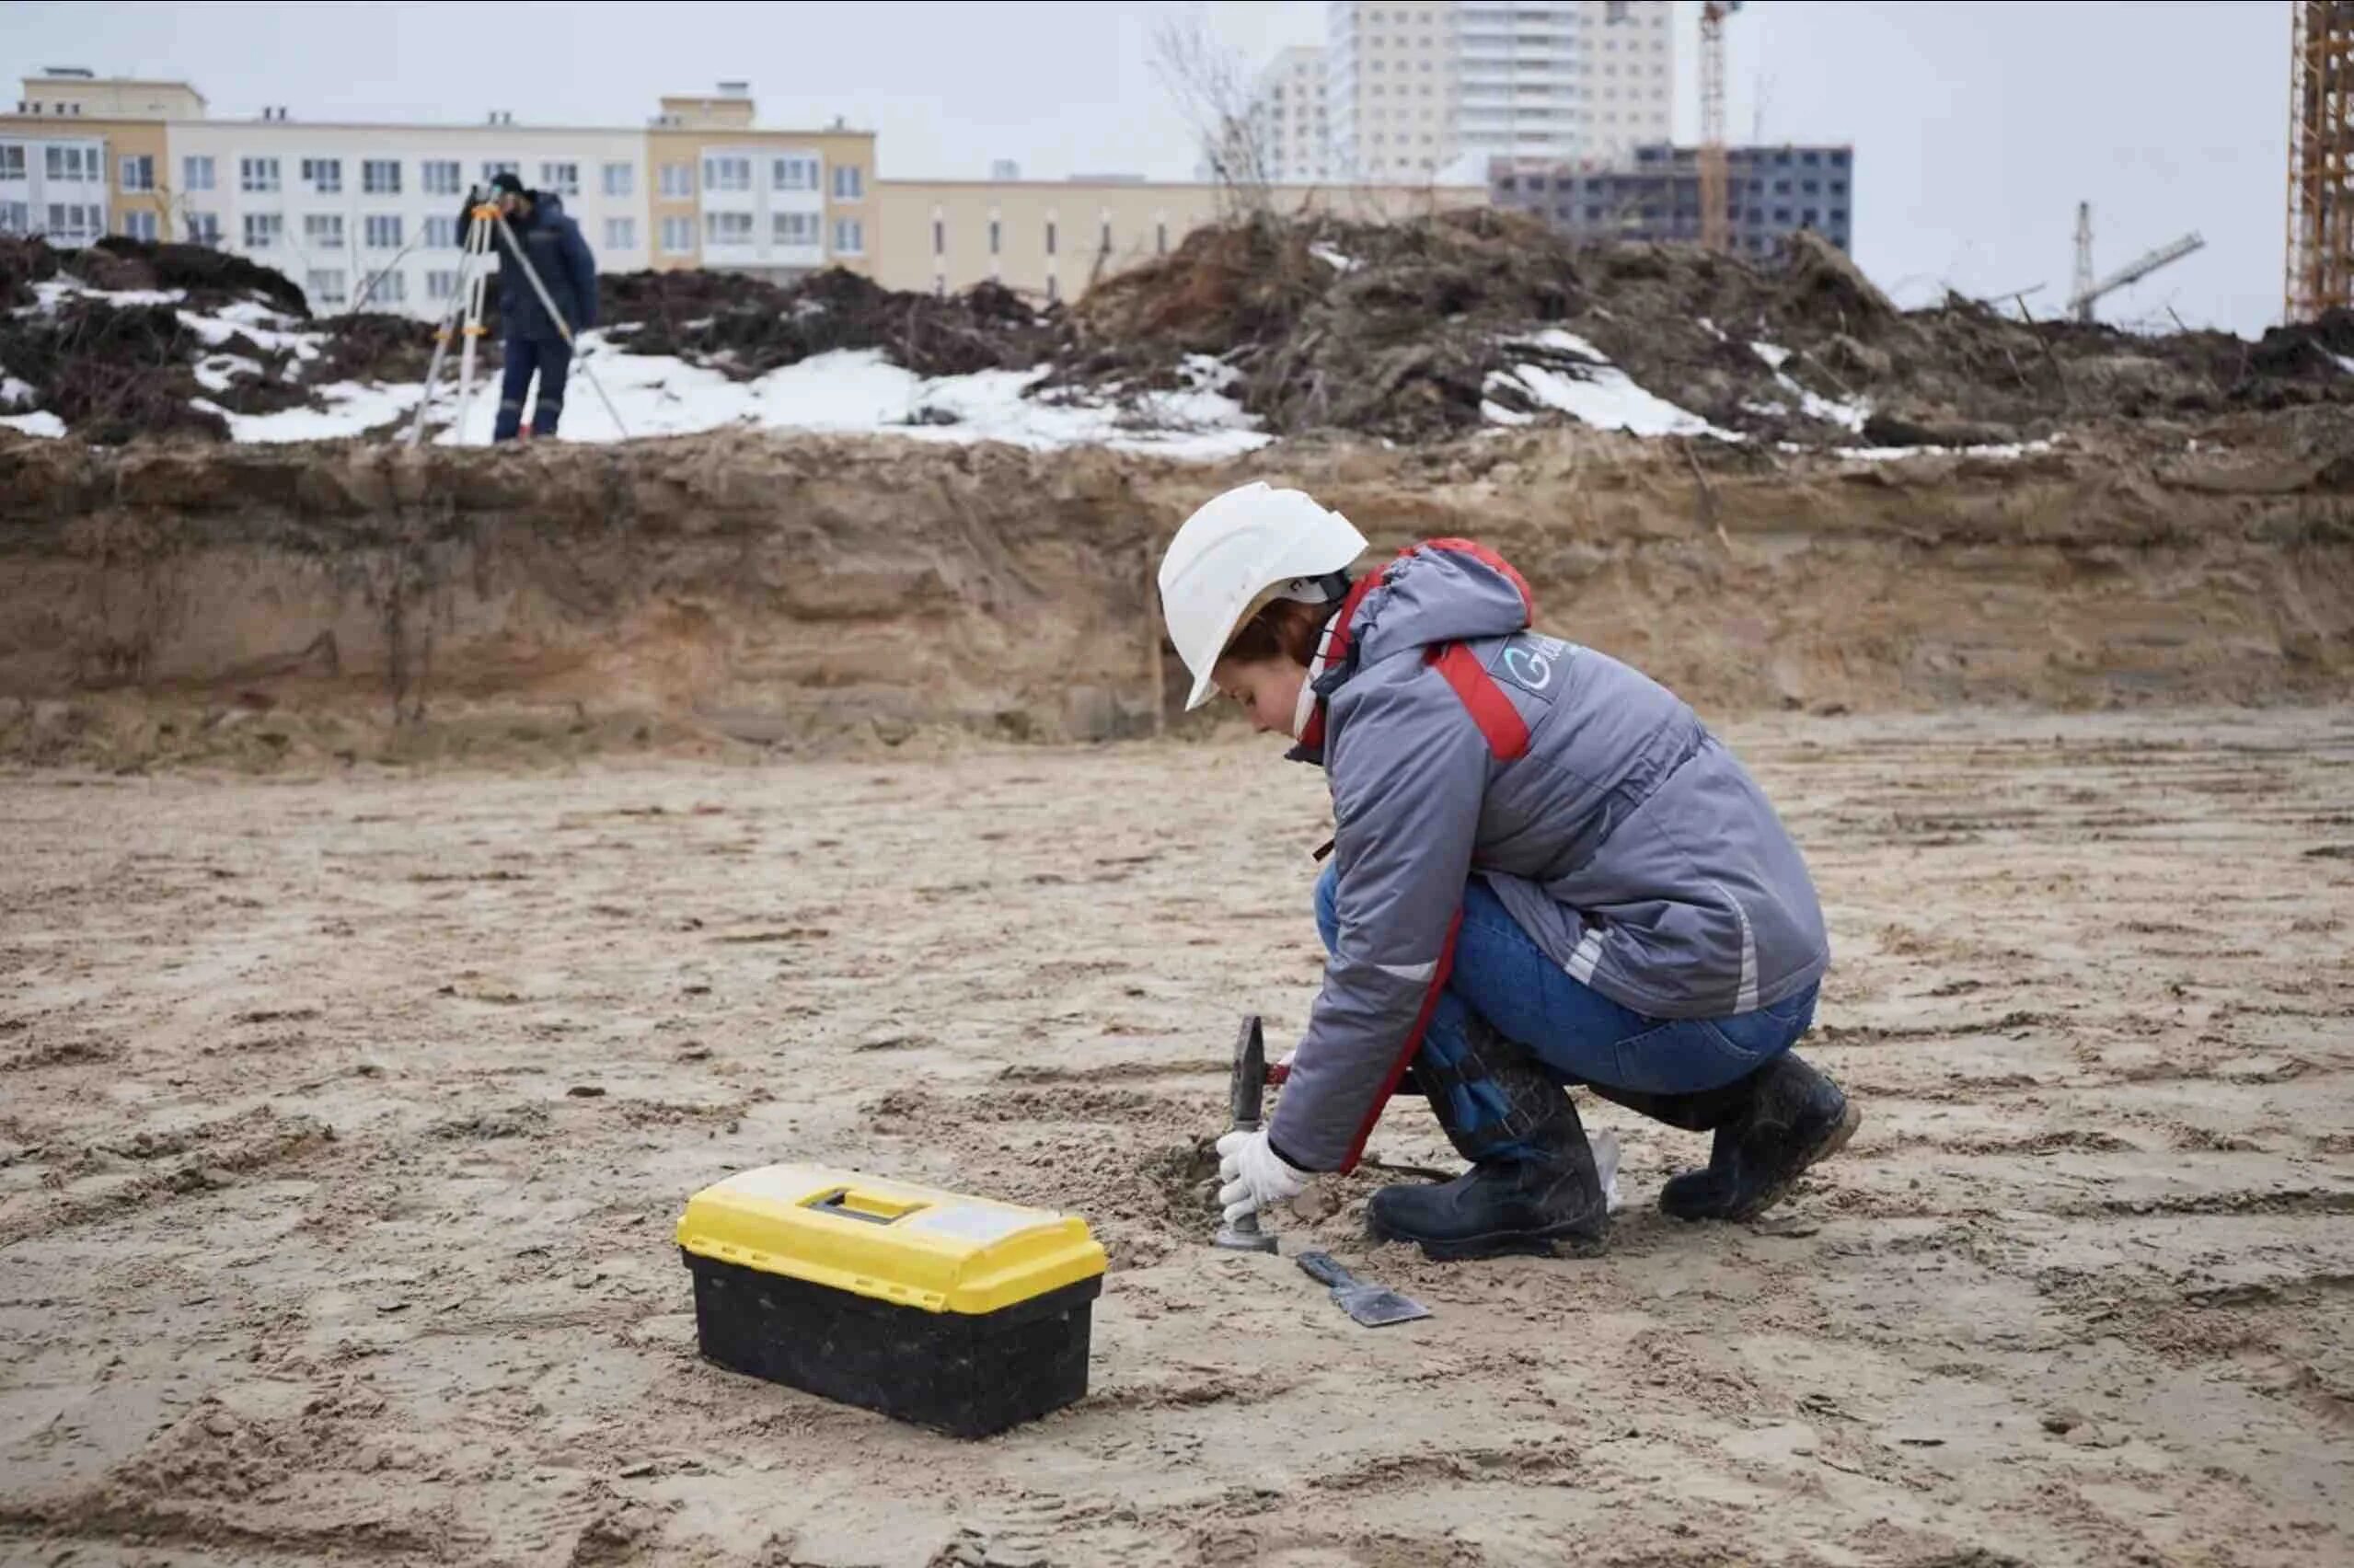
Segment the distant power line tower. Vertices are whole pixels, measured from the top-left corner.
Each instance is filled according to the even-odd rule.
[[[2354,0],[2300,0],[2293,5],[2285,311],[2288,321],[2309,320],[2333,307],[2354,306]]]

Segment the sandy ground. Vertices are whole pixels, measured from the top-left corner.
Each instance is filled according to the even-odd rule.
[[[1813,1054],[1866,1108],[1858,1140],[1761,1228],[1679,1228],[1646,1206],[1664,1172],[1702,1157],[1702,1140],[1591,1106],[1624,1139],[1628,1198],[1607,1259],[1442,1266],[1359,1239],[1367,1170],[1281,1223],[1430,1304],[1432,1320],[1372,1333],[1353,1327],[1288,1261],[1213,1253],[1194,1143],[1223,1122],[1225,1052],[1244,1007],[1296,1031],[1317,974],[1307,855],[1325,824],[1321,781],[1245,744],[975,754],[914,763],[265,781],[16,775],[0,787],[0,1561],[94,1564],[431,1560],[462,1563],[1098,1564],[2316,1563],[2354,1558],[2354,713],[1768,721],[1731,727],[1816,865],[1839,947]],[[687,1193],[725,1172],[782,1158],[837,1163],[1076,1208],[1113,1251],[1085,1402],[998,1440],[964,1446],[702,1365],[670,1228]],[[1372,1145],[1395,1164],[1448,1162],[1428,1114],[1401,1103]]]

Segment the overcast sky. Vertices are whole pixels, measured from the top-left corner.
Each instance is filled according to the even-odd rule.
[[[639,124],[663,92],[706,91],[719,78],[749,77],[767,125],[826,124],[837,114],[877,131],[883,177],[981,178],[994,157],[1016,158],[1030,178],[1114,170],[1189,179],[1196,156],[1151,63],[1157,25],[1194,13],[1254,63],[1287,43],[1321,41],[1325,6],[1307,1],[1230,3],[670,4],[627,7],[581,4],[208,5],[17,4],[0,8],[0,67],[12,76],[52,63],[191,80],[220,117],[248,117],[269,103],[312,119],[479,121],[493,107],[537,123]],[[1910,305],[1950,285],[1975,294],[2046,284],[2029,306],[2056,312],[2070,280],[2076,202],[2093,202],[2098,271],[2196,228],[2208,248],[2105,303],[2107,319],[2220,325],[2251,335],[2278,319],[2281,305],[2288,16],[2286,0],[2203,4],[1974,0],[1754,0],[1729,25],[1728,93],[1732,137],[1856,144],[1855,250],[1868,272]],[[1679,0],[1679,137],[1695,135],[1697,0]]]

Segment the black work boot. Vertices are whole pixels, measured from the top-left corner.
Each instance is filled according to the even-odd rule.
[[[1860,1113],[1831,1081],[1794,1054],[1785,1052],[1737,1086],[1740,1102],[1714,1124],[1714,1138],[1708,1168],[1670,1177],[1662,1189],[1658,1207],[1669,1216],[1684,1220],[1754,1218],[1783,1201],[1806,1169],[1842,1148],[1860,1124]],[[1675,1097],[1701,1101],[1707,1096]]]
[[[1606,1197],[1579,1119],[1568,1095],[1526,1049],[1476,1018],[1467,1030],[1467,1057],[1459,1064],[1439,1063],[1428,1049],[1416,1057],[1415,1071],[1441,1126],[1472,1170],[1448,1182],[1391,1185],[1375,1193],[1367,1207],[1367,1229],[1379,1239],[1417,1242],[1433,1260],[1448,1261],[1518,1253],[1553,1255],[1559,1243],[1579,1257],[1601,1252],[1607,1228]],[[1471,1127],[1461,1126],[1462,1108],[1449,1086],[1491,1084],[1508,1108],[1502,1118]],[[1473,1098],[1492,1103],[1495,1097],[1483,1092]]]

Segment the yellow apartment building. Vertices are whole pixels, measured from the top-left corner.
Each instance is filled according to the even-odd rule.
[[[1044,302],[1076,298],[1096,280],[1176,248],[1193,229],[1218,220],[1229,193],[1216,184],[1114,179],[953,181],[883,180],[880,185],[881,246],[874,276],[888,288],[954,292],[984,281],[995,281]],[[1280,185],[1269,190],[1275,209],[1287,213],[1325,213],[1368,221],[1385,221],[1484,203],[1489,196],[1483,185]]]
[[[606,271],[699,268],[782,280],[837,265],[905,291],[953,291],[992,278],[1043,303],[1073,298],[1097,279],[1170,249],[1222,211],[1217,185],[1112,177],[1064,180],[882,180],[874,133],[836,123],[819,130],[760,127],[748,83],[722,82],[712,94],[664,97],[645,126],[568,127],[526,124],[494,108],[475,124],[366,124],[304,120],[280,106],[248,120],[211,117],[203,96],[186,83],[104,77],[84,69],[53,69],[25,79],[13,114],[0,114],[0,234],[39,234],[73,248],[111,234],[213,245],[286,271],[321,313],[362,307],[431,316],[445,309],[457,286],[460,208],[465,192],[504,171],[560,196]],[[1486,202],[1485,185],[1276,186],[1277,206],[1388,219]]]

